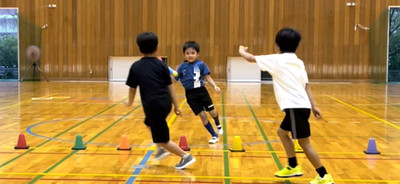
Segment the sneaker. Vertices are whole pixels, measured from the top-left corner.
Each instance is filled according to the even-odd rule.
[[[215,137],[211,137],[213,138],[209,140],[209,144],[214,144],[218,142],[219,140],[219,138],[214,136]]]
[[[184,156],[183,156],[178,164],[175,165],[175,168],[180,170],[184,169],[195,162],[196,160],[192,155],[188,154]]]
[[[163,159],[170,155],[170,153],[164,149],[162,148],[158,148],[158,149],[153,159],[158,161]]]
[[[218,134],[221,135],[223,134],[223,129],[222,128],[218,128]]]
[[[334,182],[332,176],[329,174],[325,174],[323,178],[321,178],[318,174],[317,176],[314,180],[310,181],[310,184],[334,184]]]
[[[279,171],[274,173],[275,176],[278,177],[285,178],[301,176],[303,175],[301,167],[298,165],[294,168],[293,168],[288,165],[287,166]]]

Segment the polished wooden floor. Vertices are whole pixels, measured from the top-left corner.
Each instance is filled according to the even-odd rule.
[[[218,144],[210,146],[207,142],[210,137],[200,122],[199,118],[194,116],[184,99],[184,91],[180,85],[176,84],[177,96],[182,105],[183,117],[169,116],[171,139],[177,143],[184,135],[197,162],[181,172],[172,167],[180,160],[177,156],[171,156],[159,162],[152,161],[153,146],[150,135],[143,122],[144,117],[139,97],[132,108],[124,107],[129,89],[121,82],[2,82],[0,89],[0,184],[41,183],[45,184],[56,183],[239,183],[307,183],[317,175],[303,153],[296,154],[304,172],[304,176],[285,180],[274,177],[273,173],[287,164],[287,159],[276,133],[283,115],[276,104],[271,84],[247,83],[218,83],[223,92],[218,94],[209,89],[225,131]],[[344,83],[311,83],[313,91],[323,115],[323,119],[310,118],[313,145],[319,153],[322,162],[335,179],[335,183],[400,183],[400,84]],[[235,136],[239,136],[245,152],[229,152]],[[117,150],[122,135],[127,135],[132,151]],[[29,149],[15,150],[20,132],[25,135]],[[367,155],[363,153],[373,138],[380,155]],[[72,151],[77,135],[81,135],[87,150]]]

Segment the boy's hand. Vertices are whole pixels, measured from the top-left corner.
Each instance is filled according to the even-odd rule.
[[[214,88],[217,93],[220,93],[221,91],[219,87],[217,86],[214,87]]]
[[[178,108],[180,107],[176,108],[174,106],[174,111],[176,115],[182,117],[182,113],[180,109]]]
[[[312,110],[314,116],[318,119],[320,119],[322,116],[321,112],[318,107],[313,107]]]
[[[241,45],[239,47],[239,53],[245,51],[243,52],[247,52],[248,51],[248,47]]]
[[[250,62],[256,62],[255,57],[253,54],[249,53],[248,52],[248,47],[241,45],[239,47],[239,55],[245,59]]]

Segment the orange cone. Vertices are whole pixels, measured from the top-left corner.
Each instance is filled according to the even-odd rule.
[[[185,136],[181,136],[180,139],[179,146],[182,150],[186,151],[190,151],[190,147],[188,147],[187,141]]]
[[[126,135],[122,135],[121,138],[119,146],[117,149],[118,150],[131,150],[131,147],[129,146],[128,139]]]
[[[27,149],[30,147],[28,146],[27,146],[25,137],[23,133],[20,133],[19,136],[17,145],[13,148],[18,149]]]

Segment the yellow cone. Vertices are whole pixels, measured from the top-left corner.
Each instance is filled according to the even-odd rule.
[[[304,151],[301,147],[298,142],[298,140],[296,140],[294,141],[295,151],[297,153],[303,153]]]
[[[233,143],[233,147],[231,148],[230,149],[231,152],[245,152],[245,151],[242,146],[242,142],[240,138],[240,136],[235,136],[234,139]]]

